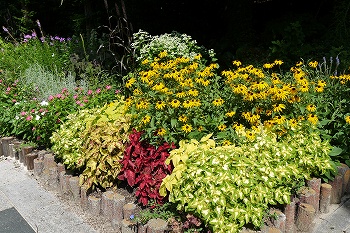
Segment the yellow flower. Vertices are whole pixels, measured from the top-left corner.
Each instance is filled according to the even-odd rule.
[[[275,60],[274,63],[276,65],[282,65],[283,63],[283,61],[281,60]]]
[[[156,104],[155,108],[161,110],[167,105],[162,101],[157,101]]]
[[[319,85],[318,84],[315,88],[315,91],[319,93],[323,92],[324,91],[324,87],[323,87]]]
[[[230,141],[226,140],[225,139],[222,143],[222,146],[228,146],[232,144]]]
[[[245,129],[244,125],[243,125],[239,123],[235,123],[232,127],[233,128],[237,131],[241,131]]]
[[[316,106],[312,104],[310,104],[306,106],[307,111],[312,112],[316,111]]]
[[[160,58],[166,57],[168,55],[166,50],[165,50],[161,52],[160,52],[158,56]]]
[[[228,112],[224,115],[228,117],[233,117],[234,116],[236,112],[235,111],[231,111],[229,112]]]
[[[181,102],[179,100],[175,99],[173,99],[170,103],[171,107],[176,108],[178,108],[180,106]]]
[[[289,123],[291,127],[296,127],[298,123],[296,119],[293,118],[289,120]]]
[[[135,78],[131,78],[126,82],[125,87],[130,88],[136,81],[136,79]]]
[[[151,117],[148,115],[147,115],[144,117],[143,118],[141,121],[143,124],[146,124],[150,122]]]
[[[297,67],[303,65],[303,63],[304,62],[300,61],[296,64]]]
[[[157,135],[160,136],[164,136],[166,134],[166,130],[163,128],[161,128],[157,130]]]
[[[311,61],[313,62],[309,62],[309,66],[313,68],[316,68],[318,64],[318,62],[316,61]]]
[[[198,96],[199,92],[199,91],[194,89],[190,89],[188,92],[188,94],[195,97]]]
[[[184,92],[178,92],[180,93],[176,93],[176,97],[181,98],[185,97],[186,95],[186,93]]]
[[[183,115],[182,115],[180,116],[179,116],[178,120],[185,123],[185,121],[186,123],[188,119],[187,116]]]
[[[192,126],[188,124],[184,124],[186,125],[183,125],[181,129],[183,129],[181,130],[187,133],[191,132],[193,128],[192,127]]]
[[[285,116],[275,116],[273,119],[274,122],[278,124],[283,124],[284,123],[286,119]]]
[[[314,114],[309,114],[307,120],[313,124],[316,125],[318,121],[318,117]]]
[[[201,59],[202,55],[201,54],[197,54],[194,58],[196,60],[197,60]]]
[[[269,69],[273,68],[274,64],[274,63],[269,64],[271,63],[267,63],[263,65],[263,68]]]
[[[246,137],[249,141],[253,141],[255,138],[255,133],[251,131],[247,131],[245,137],[246,135]]]
[[[318,82],[318,86],[323,87],[325,87],[327,85],[325,81],[323,80],[319,80]]]
[[[139,109],[147,109],[149,105],[149,103],[145,100],[140,100],[140,101],[136,103],[136,108]]]
[[[285,110],[285,105],[283,104],[274,104],[273,107],[273,111],[276,112],[282,112],[283,110],[284,108]]]
[[[200,132],[203,131],[204,127],[203,126],[199,126],[197,130]]]
[[[150,62],[148,61],[150,60],[146,59],[142,61],[141,64],[145,65],[146,64]]]
[[[142,93],[142,91],[138,89],[135,89],[133,92],[133,93],[135,96],[143,94]]]
[[[350,115],[349,115],[345,117],[345,120],[347,124],[350,124]]]
[[[302,92],[308,92],[309,88],[307,85],[304,85],[302,86],[298,89]]]
[[[224,131],[226,129],[226,125],[224,124],[220,125],[219,124],[218,128],[220,131]]]
[[[219,99],[215,99],[213,102],[212,100],[212,103],[214,106],[219,106],[223,105],[224,101],[225,102],[222,98],[217,98]]]
[[[236,60],[235,60],[232,62],[234,66],[235,64],[237,67],[242,65],[242,63],[240,61]]]

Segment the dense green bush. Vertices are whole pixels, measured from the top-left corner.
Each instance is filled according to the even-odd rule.
[[[261,131],[255,142],[248,142],[239,146],[216,146],[215,141],[210,139],[211,135],[202,138],[200,142],[196,140],[182,141],[179,148],[172,151],[166,162],[174,165],[174,171],[164,179],[159,192],[165,196],[169,192],[169,201],[178,204],[178,209],[194,213],[202,219],[216,232],[237,232],[243,225],[251,223],[256,227],[260,227],[269,205],[286,204],[290,202],[290,197],[295,190],[305,179],[309,179],[314,176],[318,177],[323,174],[332,170],[333,168],[329,154],[331,147],[327,141],[322,141],[317,132],[308,131],[301,127],[295,129],[292,136],[288,136],[278,142],[277,135],[267,131],[261,127]]]

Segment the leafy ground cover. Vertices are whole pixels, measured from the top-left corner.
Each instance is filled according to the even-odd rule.
[[[40,39],[35,35],[28,35],[19,42],[12,43],[1,40],[0,58],[3,62],[0,67],[0,129],[3,136],[14,136],[54,150],[56,159],[81,176],[80,183],[93,190],[117,187],[126,184],[134,189],[140,205],[153,208],[153,213],[173,220],[186,222],[187,230],[211,229],[215,232],[237,232],[243,225],[252,224],[259,229],[269,206],[288,203],[290,198],[305,180],[313,176],[320,177],[326,180],[333,178],[336,165],[340,162],[350,164],[349,142],[350,124],[349,99],[350,75],[338,69],[340,57],[310,61],[297,61],[294,66],[286,68],[280,59],[260,66],[244,65],[239,61],[233,61],[230,69],[222,70],[214,52],[201,47],[189,36],[176,33],[152,36],[142,31],[134,35],[133,48],[136,52],[136,67],[124,77],[123,83],[116,83],[112,76],[100,71],[99,65],[84,61],[89,70],[76,72],[75,68],[77,63],[74,53],[74,41],[46,37]],[[178,214],[159,214],[158,210],[168,213],[164,205]],[[95,81],[103,78],[102,84]],[[148,217],[139,217],[143,221]]]

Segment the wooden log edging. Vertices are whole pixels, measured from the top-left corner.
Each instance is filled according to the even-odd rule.
[[[0,157],[2,155],[18,160],[22,159],[23,167],[32,170],[34,177],[48,189],[54,191],[58,191],[60,197],[73,201],[83,209],[95,215],[108,220],[116,232],[127,233],[164,233],[171,232],[171,224],[159,219],[152,219],[144,225],[135,223],[132,218],[135,213],[136,204],[132,203],[126,203],[126,199],[123,195],[111,190],[101,193],[99,197],[83,186],[79,185],[79,177],[71,175],[62,164],[55,162],[53,153],[44,150],[36,151],[32,148],[27,151],[20,150],[22,142],[12,137],[5,138],[0,138]],[[243,229],[240,233],[249,232],[257,232],[266,233],[270,232],[289,233],[301,232],[308,233],[312,232],[314,225],[314,220],[317,214],[324,214],[329,213],[331,205],[340,203],[343,196],[350,193],[350,169],[346,164],[341,164],[338,168],[338,174],[333,181],[326,183],[321,183],[321,179],[316,178],[306,181],[306,185],[299,194],[298,198],[292,198],[290,204],[284,206],[284,210],[278,211],[274,210],[276,214],[277,218],[264,226],[260,231],[255,231],[248,229]],[[32,161],[28,162],[29,157]],[[27,154],[27,161],[25,160]]]

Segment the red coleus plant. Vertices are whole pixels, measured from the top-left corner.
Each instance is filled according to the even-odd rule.
[[[121,180],[126,180],[131,187],[138,187],[135,194],[139,202],[146,206],[151,199],[156,203],[163,204],[164,198],[159,193],[159,188],[164,178],[172,172],[173,166],[165,164],[165,160],[168,158],[170,149],[175,149],[175,144],[164,143],[160,146],[156,147],[141,139],[142,132],[138,132],[135,129],[129,137],[130,141],[125,150],[123,160],[121,161],[122,169],[118,177]]]

